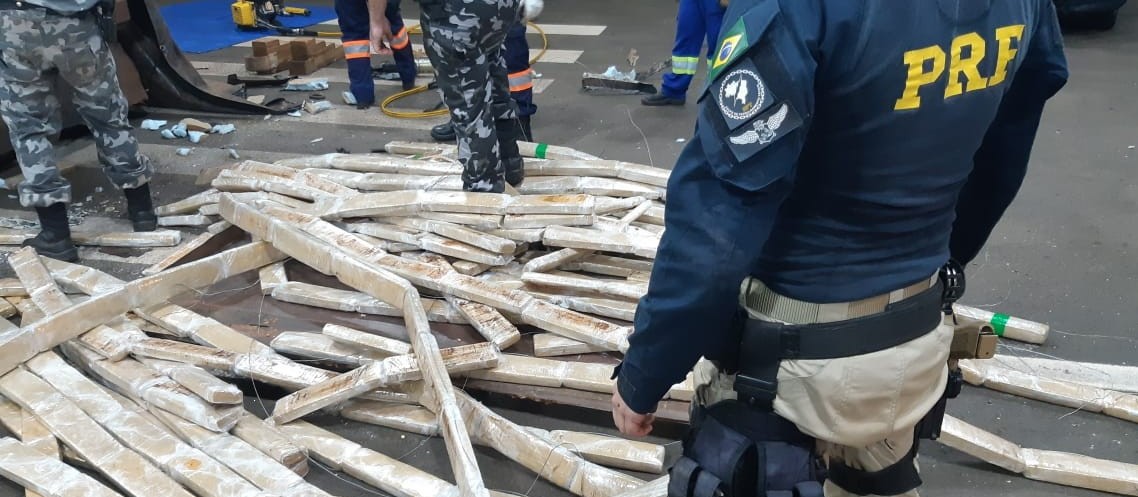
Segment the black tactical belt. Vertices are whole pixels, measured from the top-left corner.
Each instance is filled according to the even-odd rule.
[[[868,354],[900,345],[930,333],[941,323],[943,303],[943,283],[939,282],[935,286],[913,297],[889,305],[884,312],[844,321],[798,325],[787,325],[752,319],[748,319],[743,329],[735,388],[740,398],[760,407],[771,408],[777,389],[777,374],[780,360],[796,360],[833,359]]]

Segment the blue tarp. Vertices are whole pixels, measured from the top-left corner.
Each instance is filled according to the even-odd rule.
[[[237,28],[232,20],[231,7],[233,0],[195,0],[161,7],[161,13],[169,29],[173,39],[181,50],[187,53],[202,53],[217,50],[270,35],[276,34],[269,31],[244,31]],[[337,18],[333,7],[290,4],[289,6],[307,8],[311,11],[311,16],[282,16],[277,19],[286,27],[306,27]]]

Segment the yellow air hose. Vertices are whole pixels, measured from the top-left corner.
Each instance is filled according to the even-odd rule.
[[[449,110],[445,108],[432,111],[400,111],[392,110],[389,106],[396,101],[404,98],[428,91],[428,85],[420,86],[389,96],[381,102],[380,109],[385,115],[397,118],[428,118],[449,115]],[[528,26],[532,27],[540,34],[542,41],[542,49],[530,62],[531,65],[536,63],[546,54],[549,45],[546,33],[536,24],[531,22],[527,22]],[[408,29],[408,34],[421,34],[421,26],[415,26]]]

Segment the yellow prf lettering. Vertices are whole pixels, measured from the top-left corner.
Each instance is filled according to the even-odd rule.
[[[904,62],[909,67],[904,91],[902,97],[895,103],[895,110],[903,110],[916,109],[920,107],[921,99],[919,92],[920,88],[937,81],[945,69],[946,61],[946,55],[943,49],[935,45],[921,49],[909,51],[904,54]],[[931,62],[931,70],[925,71],[926,62]]]
[[[948,73],[948,81],[945,91],[945,99],[960,95],[964,92],[964,85],[961,81],[962,74],[967,82],[967,92],[975,91],[988,87],[988,82],[987,78],[980,76],[977,65],[984,58],[986,45],[985,40],[975,32],[954,37],[951,47],[951,61]],[[970,50],[967,58],[963,57],[963,51],[966,46]]]
[[[989,85],[992,86],[1002,83],[1006,78],[1010,62],[1015,59],[1018,52],[1018,48],[1012,48],[1012,40],[1016,41],[1017,47],[1022,38],[1024,29],[1024,25],[1020,24],[998,28],[995,32],[995,36],[998,42],[998,48],[997,59],[993,74],[989,81]]]

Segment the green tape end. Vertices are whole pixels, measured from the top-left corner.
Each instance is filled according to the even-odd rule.
[[[1009,321],[1010,317],[1009,315],[996,313],[989,321],[993,328],[996,335],[1002,337],[1005,331],[1007,322]]]
[[[545,159],[548,147],[548,144],[544,143],[539,143],[535,150],[535,157],[541,159]]]

